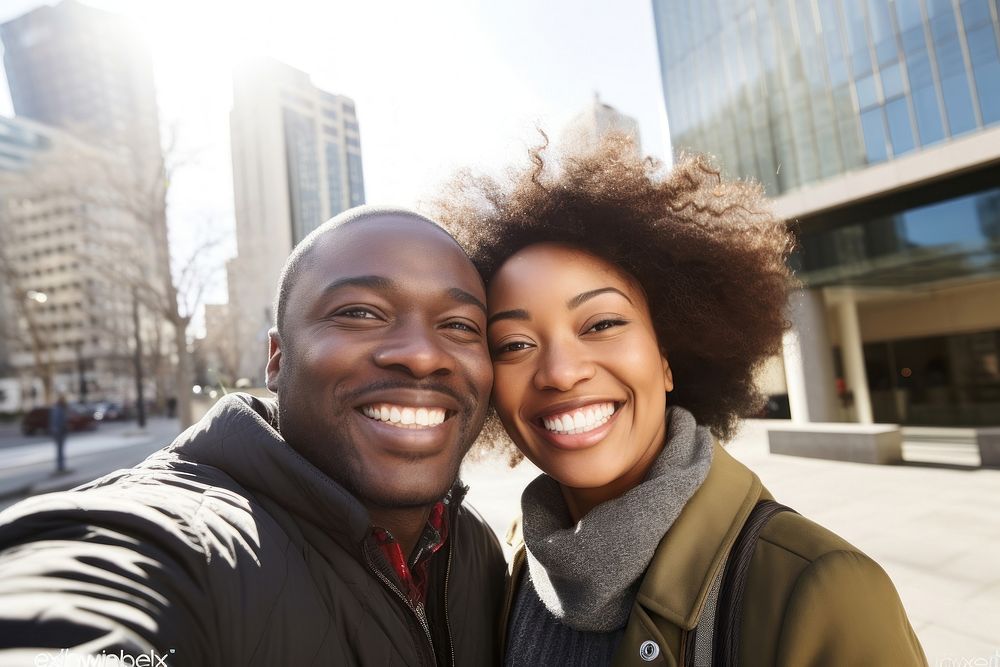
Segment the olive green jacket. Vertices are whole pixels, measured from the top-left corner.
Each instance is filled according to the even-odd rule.
[[[890,579],[874,561],[835,534],[795,513],[785,512],[774,516],[762,531],[750,565],[743,604],[740,658],[743,665],[820,666],[864,665],[926,665],[926,659]],[[757,476],[716,444],[711,471],[658,546],[642,581],[613,665],[685,665],[693,648],[692,637],[711,587],[749,513],[759,500],[772,498]],[[513,531],[509,539],[517,547],[505,602],[504,629],[525,562],[524,547],[518,531]],[[650,640],[660,648],[654,660],[640,658],[640,647]]]

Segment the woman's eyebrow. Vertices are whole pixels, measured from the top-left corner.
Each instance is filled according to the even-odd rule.
[[[510,319],[526,321],[530,321],[531,317],[527,310],[521,309],[512,309],[514,310],[501,311],[488,318],[487,325],[491,324],[499,320]]]
[[[619,294],[631,304],[634,302],[623,292],[616,288],[608,286],[584,292],[568,300],[566,304],[569,309],[575,309],[585,302],[603,293],[613,292]]]

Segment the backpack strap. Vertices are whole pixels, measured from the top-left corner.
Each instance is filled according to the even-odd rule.
[[[711,664],[723,667],[736,667],[739,663],[739,655],[743,597],[750,564],[760,533],[774,515],[787,511],[795,511],[773,500],[761,500],[752,510],[735,541],[728,555],[718,595],[713,642],[713,658]]]

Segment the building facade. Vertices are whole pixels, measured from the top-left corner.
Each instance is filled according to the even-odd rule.
[[[104,148],[92,146],[67,133],[27,120],[0,117],[0,277],[0,312],[2,325],[0,353],[0,373],[5,379],[8,411],[21,411],[49,401],[59,392],[74,400],[132,401],[135,393],[133,357],[135,334],[133,293],[121,286],[122,253],[147,260],[136,263],[147,268],[155,255],[149,235],[122,211],[94,206],[80,191],[101,188],[99,174],[115,171],[121,157]],[[148,353],[162,336],[155,320],[142,313],[140,329]],[[145,355],[148,377],[154,355]],[[151,383],[147,396],[155,395]]]
[[[759,180],[773,200],[776,211],[796,225],[800,247],[792,261],[805,288],[794,297],[780,372],[771,373],[768,389],[779,406],[786,395],[793,420],[880,422],[919,426],[976,426],[1000,424],[1000,26],[998,0],[653,0],[663,85],[673,148],[713,153],[727,174]]]
[[[230,307],[238,315],[236,323],[240,354],[240,376],[259,386],[262,382],[267,350],[267,330],[274,324],[272,305],[281,267],[294,246],[312,230],[341,211],[365,202],[360,132],[354,102],[348,97],[332,94],[315,87],[306,73],[272,60],[261,60],[246,64],[235,72],[231,134],[238,256],[227,265]]]
[[[15,114],[72,132],[92,143],[130,149],[157,170],[161,155],[158,114],[151,57],[125,18],[69,0],[53,6],[43,6],[0,26],[0,38],[4,46],[4,64]]]

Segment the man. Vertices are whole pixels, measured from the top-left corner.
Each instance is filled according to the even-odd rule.
[[[59,664],[60,651],[125,655],[123,664],[178,665],[478,665],[494,663],[496,618],[506,569],[495,537],[480,519],[461,505],[464,488],[455,484],[460,462],[482,425],[493,378],[485,340],[484,290],[478,275],[457,244],[432,222],[407,211],[364,208],[351,210],[317,229],[293,251],[280,280],[266,379],[278,402],[238,394],[225,397],[203,420],[136,468],[117,472],[78,490],[31,499],[0,515],[0,664]],[[145,654],[150,662],[127,662]]]

